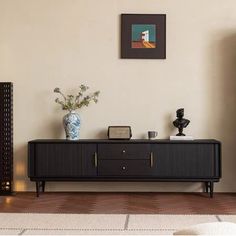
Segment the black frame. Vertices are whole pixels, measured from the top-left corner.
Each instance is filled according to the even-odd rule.
[[[122,14],[121,17],[121,58],[140,59],[166,59],[166,15],[164,14]],[[158,29],[156,32],[157,32],[156,37],[156,42],[158,42],[158,46],[155,48],[132,48],[131,45],[131,29],[132,24],[155,24]]]

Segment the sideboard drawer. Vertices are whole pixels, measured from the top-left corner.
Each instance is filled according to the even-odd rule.
[[[152,175],[152,169],[150,165],[150,161],[148,160],[100,160],[98,164],[98,172],[99,176],[140,176],[147,176]]]
[[[150,144],[130,144],[124,143],[120,144],[99,144],[98,147],[98,156],[99,160],[104,159],[149,159],[150,157],[151,150],[150,148]]]

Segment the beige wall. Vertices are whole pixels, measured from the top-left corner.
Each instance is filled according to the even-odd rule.
[[[27,180],[27,142],[32,139],[43,138],[64,138],[61,120],[64,114],[54,102],[55,96],[53,89],[57,86],[63,88],[65,92],[76,91],[76,86],[82,83],[88,84],[93,90],[97,89],[101,90],[100,102],[81,111],[82,123],[81,138],[103,138],[108,125],[131,125],[135,139],[145,137],[148,130],[157,130],[161,139],[177,132],[172,126],[176,109],[184,106],[186,117],[192,122],[185,132],[197,138],[215,138],[223,141],[223,180],[215,186],[217,191],[236,191],[236,143],[234,139],[236,131],[236,97],[235,93],[236,79],[236,0],[88,0],[0,0],[0,81],[12,81],[14,85],[14,94],[15,190],[34,190],[34,185]],[[167,60],[131,60],[119,59],[120,41],[120,20],[118,16],[122,13],[167,13]],[[201,184],[167,183],[150,183],[146,184],[136,183],[54,183],[47,186],[48,190],[58,191],[63,190],[104,190],[201,191]]]

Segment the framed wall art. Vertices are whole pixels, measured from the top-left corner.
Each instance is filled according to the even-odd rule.
[[[154,59],[166,59],[166,14],[122,14],[121,17],[121,58]]]

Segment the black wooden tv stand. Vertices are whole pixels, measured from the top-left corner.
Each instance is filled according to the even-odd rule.
[[[28,176],[30,180],[36,182],[37,197],[40,191],[45,192],[45,181],[125,181],[129,182],[133,181],[144,182],[148,181],[189,182],[201,182],[205,183],[205,193],[209,192],[211,197],[213,197],[213,190],[214,182],[218,182],[221,177],[221,143],[216,140],[173,141],[167,140],[83,140],[76,141],[57,140],[34,140],[29,142],[28,159]]]

